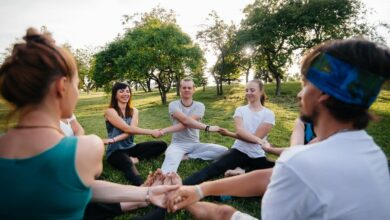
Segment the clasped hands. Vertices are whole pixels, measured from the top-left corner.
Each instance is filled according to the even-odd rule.
[[[149,187],[149,196],[150,202],[159,207],[167,208],[168,212],[174,212],[200,200],[199,191],[197,192],[196,186],[183,186],[181,178],[178,174],[173,172],[165,174],[159,169],[154,172],[155,173],[150,173],[147,179],[141,187]]]

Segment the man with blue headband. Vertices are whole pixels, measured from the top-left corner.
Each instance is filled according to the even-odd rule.
[[[390,52],[372,43],[364,40],[347,40],[345,41],[336,41],[323,44],[314,49],[304,58],[302,66],[303,82],[303,87],[298,96],[300,103],[300,116],[303,121],[312,122],[319,141],[310,147],[302,146],[291,148],[283,153],[277,162],[267,190],[263,198],[262,219],[338,219],[348,220],[365,219],[390,219],[390,178],[386,156],[369,135],[364,130],[373,116],[367,111],[377,97],[384,82],[390,75]]]
[[[269,183],[264,170],[250,172],[239,176],[206,182],[196,186],[182,186],[170,200],[168,210],[175,211],[184,207],[197,217],[201,216],[203,210],[204,216],[208,219],[256,219],[229,207],[204,202],[194,203],[202,198],[209,195],[260,196],[265,192],[262,201],[261,220],[362,220],[371,219],[379,220],[390,219],[390,176],[386,157],[382,150],[364,130],[374,117],[367,111],[378,95],[382,85],[390,76],[390,51],[366,40],[342,40],[324,43],[312,49],[304,59],[302,65],[303,87],[298,96],[300,104],[300,116],[303,121],[312,123],[319,142],[307,145],[292,147],[284,151],[277,160]],[[385,131],[389,137],[389,131]]]

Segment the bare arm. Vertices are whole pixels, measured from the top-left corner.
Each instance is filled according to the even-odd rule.
[[[131,124],[129,125],[133,126],[138,127],[139,119],[139,114],[138,109],[134,108],[133,107],[133,112]]]
[[[262,148],[265,152],[270,153],[275,155],[279,155],[286,149],[288,148],[276,147],[272,146],[269,142],[266,142],[266,143],[262,145]]]
[[[304,124],[300,119],[296,119],[295,122],[294,126],[290,139],[290,146],[301,145],[305,144],[304,143]]]
[[[93,201],[109,203],[122,202],[151,202],[156,205],[162,207],[166,207],[166,196],[165,194],[178,188],[178,185],[164,186],[142,187],[138,187],[130,185],[123,185],[99,180],[95,180],[91,186],[93,190],[93,194],[92,199]]]
[[[119,117],[118,113],[112,108],[110,108],[105,111],[105,117],[112,125],[126,133],[131,134],[151,135],[155,134],[154,133],[154,131],[150,129],[147,129],[139,128],[133,125],[128,125],[123,119]]]
[[[84,130],[75,117],[74,119],[69,122],[71,127],[73,131],[75,136],[78,136],[85,135],[85,131]]]
[[[261,169],[263,170],[258,170],[245,174],[237,176],[211,181],[205,182],[199,185],[202,196],[219,195],[228,195],[244,197],[255,196],[259,196],[263,195],[269,183],[271,174],[272,174],[272,169]],[[200,194],[197,190],[195,186],[182,186],[170,200],[168,209],[171,211],[175,211],[179,209],[183,208],[196,202],[201,199]]]
[[[171,133],[172,133],[180,131],[185,129],[187,127],[184,124],[180,123],[173,125],[162,129],[160,130],[164,133],[162,134]],[[189,117],[193,119],[194,120],[199,120],[200,118],[199,116],[193,115],[191,116],[187,116],[185,117]]]
[[[235,117],[234,120],[236,128],[236,133],[239,139],[240,139],[247,142],[254,143],[262,144],[265,142],[261,139],[263,138],[270,132],[273,126],[273,125],[268,123],[264,123],[260,124],[254,134],[251,133],[244,129],[242,117]]]
[[[177,111],[173,113],[172,116],[173,117],[186,127],[198,129],[202,130],[206,130],[205,129],[207,125],[199,121],[200,120],[200,116],[193,115],[191,116],[187,116],[183,113],[179,111]]]
[[[236,133],[232,132],[225,128],[220,128],[219,133],[220,134],[224,136],[233,137],[231,138],[239,139],[239,138]]]

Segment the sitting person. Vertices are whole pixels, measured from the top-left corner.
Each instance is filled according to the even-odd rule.
[[[227,151],[226,147],[220,145],[208,143],[200,143],[199,138],[199,130],[214,132],[219,130],[219,126],[210,126],[200,122],[200,121],[204,114],[205,110],[204,104],[193,100],[193,95],[195,91],[194,82],[190,79],[183,79],[180,84],[180,100],[173,101],[169,105],[169,113],[174,126],[161,129],[162,134],[173,133],[171,143],[165,153],[165,158],[161,168],[163,173],[173,172],[177,172],[177,170],[183,157],[188,156],[188,158],[208,160],[213,160],[215,159]]]
[[[222,156],[206,167],[190,176],[184,180],[184,185],[193,185],[217,177],[230,169],[238,167],[246,168],[251,170],[271,168],[275,163],[268,161],[260,143],[265,142],[261,139],[266,139],[268,135],[275,123],[275,116],[273,112],[264,106],[265,96],[264,86],[260,80],[251,80],[246,86],[246,97],[249,104],[237,108],[233,117],[234,119],[236,129],[236,133],[232,133],[225,129],[221,129],[220,134],[237,138],[230,150]]]
[[[302,145],[307,144],[314,143],[317,141],[315,133],[313,127],[311,123],[304,122],[300,119],[299,118],[295,120],[295,124],[290,139],[290,146]],[[287,148],[277,147],[272,146],[269,142],[265,142],[262,146],[262,148],[265,152],[270,153],[275,155],[279,155]],[[236,169],[231,169],[226,171],[225,173],[225,177],[233,176],[238,175],[244,174],[246,171],[239,167],[234,168]],[[225,132],[221,132],[219,133],[223,133]]]
[[[294,146],[303,145],[314,143],[318,141],[316,137],[312,123],[304,122],[300,119],[298,119],[300,118],[296,119],[295,123],[290,140],[290,147]],[[267,143],[262,146],[264,151],[275,155],[279,155],[287,148],[279,147],[273,147],[271,144]]]
[[[63,132],[64,132],[65,136],[80,136],[85,134],[85,132],[84,130],[77,120],[75,115],[73,113],[72,116],[69,118],[65,118],[60,120],[60,127]]]
[[[111,99],[109,108],[105,112],[106,126],[109,138],[103,141],[108,144],[106,154],[107,162],[114,167],[124,173],[128,181],[138,186],[142,184],[143,180],[138,171],[135,165],[138,161],[138,159],[147,159],[154,158],[162,154],[167,149],[167,144],[162,141],[151,141],[139,143],[134,143],[134,134],[142,134],[151,135],[154,137],[159,137],[162,135],[160,131],[140,128],[138,126],[138,110],[131,105],[131,99],[132,95],[130,87],[126,83],[116,82],[112,89]]]
[[[192,204],[205,196],[227,194],[237,196],[251,196],[264,194],[262,201],[261,218],[270,220],[277,219],[304,220],[324,219],[345,220],[390,219],[390,178],[386,156],[382,150],[364,130],[373,118],[368,109],[375,100],[384,81],[390,79],[390,51],[386,48],[365,40],[349,40],[333,41],[321,44],[313,49],[304,57],[301,70],[303,77],[303,88],[298,94],[300,104],[300,117],[303,121],[313,123],[318,142],[305,146],[301,145],[287,149],[278,159],[272,173],[271,181],[268,185],[261,182],[268,180],[261,177],[266,170],[261,170],[242,175],[204,183],[197,186],[183,186],[171,198],[168,206],[170,211],[174,211]],[[239,212],[231,207],[223,207],[210,203],[201,203],[202,207],[191,211],[196,212],[205,212],[217,219],[223,219],[218,214],[224,213],[225,219],[233,218],[256,219]]]
[[[174,186],[161,186],[139,187],[117,184],[94,179],[102,173],[104,146],[102,140],[95,135],[71,137],[65,136],[59,127],[60,118],[69,118],[74,111],[78,98],[78,85],[79,79],[75,60],[71,54],[63,48],[56,46],[53,40],[46,35],[40,34],[35,28],[29,28],[24,39],[26,43],[19,43],[15,45],[11,54],[0,67],[0,97],[14,107],[13,111],[19,113],[16,121],[16,125],[0,137],[0,196],[0,215],[2,219],[82,219],[86,205],[91,201],[111,203],[118,202],[150,202],[158,206],[165,207],[165,194],[178,188]]]

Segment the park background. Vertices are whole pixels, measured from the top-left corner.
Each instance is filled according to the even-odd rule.
[[[266,84],[267,99],[265,105],[276,113],[276,124],[269,136],[269,142],[279,146],[288,146],[293,123],[298,114],[297,94],[300,88],[299,75],[299,61],[307,49],[326,40],[365,37],[384,45],[389,46],[389,17],[384,15],[390,10],[390,1],[327,0],[307,1],[272,0],[264,1],[141,1],[46,1],[6,0],[0,2],[0,63],[9,54],[13,44],[19,42],[28,26],[34,26],[52,34],[59,44],[69,49],[77,59],[81,81],[79,86],[81,94],[75,113],[88,134],[92,133],[104,138],[106,134],[103,113],[109,102],[108,92],[115,81],[124,81],[132,85],[134,105],[140,110],[140,127],[151,128],[160,128],[170,125],[167,103],[177,98],[177,82],[188,75],[196,81],[197,89],[194,98],[206,104],[205,123],[218,125],[233,130],[232,116],[236,107],[245,104],[244,83],[254,77],[262,79]],[[390,159],[390,86],[387,82],[371,111],[379,116],[379,121],[369,125],[368,132]],[[236,199],[225,201],[240,210],[259,217],[260,211],[260,198]],[[178,173],[184,178],[205,166],[208,162],[196,160],[182,162]],[[201,141],[217,143],[230,147],[234,140],[215,134],[201,132]],[[13,125],[13,119],[7,122],[10,106],[0,100],[0,128],[2,132]],[[105,163],[103,178],[114,182],[127,183],[122,175]],[[139,163],[140,171],[143,176],[160,167],[163,159],[162,155],[158,160]],[[147,212],[150,208],[144,208],[116,219],[127,219]],[[189,215],[184,212],[168,216],[168,219],[188,219]],[[136,136],[136,142],[151,140],[149,136]],[[161,138],[169,143],[170,135]]]

